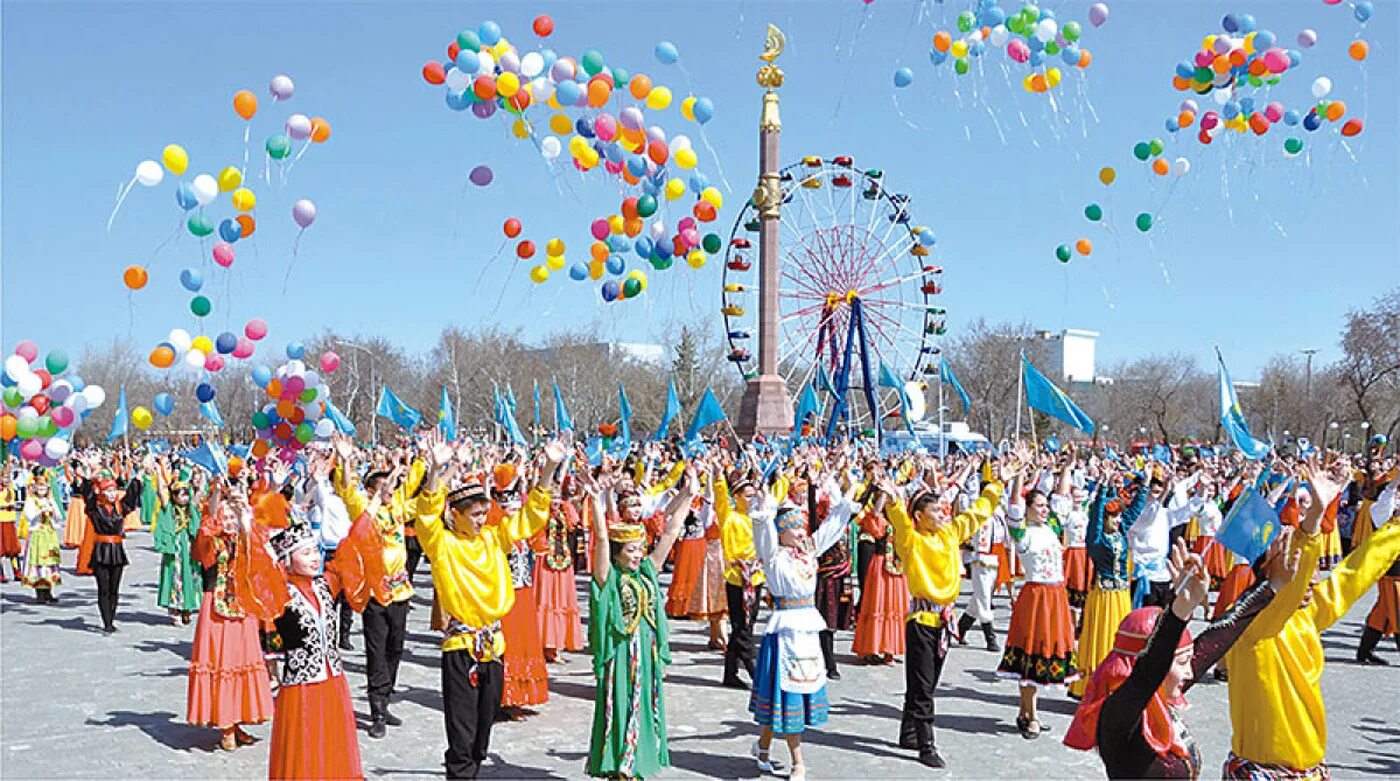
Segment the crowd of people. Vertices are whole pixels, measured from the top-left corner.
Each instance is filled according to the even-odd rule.
[[[804,779],[803,733],[829,724],[828,686],[841,679],[834,637],[849,632],[860,664],[904,664],[902,719],[889,738],[930,769],[946,766],[935,733],[938,684],[951,645],[976,641],[1001,654],[995,672],[1018,687],[1017,730],[1029,741],[1051,730],[1037,705],[1041,697],[1068,696],[1080,701],[1063,743],[1099,753],[1108,777],[1198,777],[1215,761],[1226,778],[1328,778],[1320,633],[1376,588],[1355,659],[1383,666],[1383,637],[1400,644],[1400,463],[1379,448],[1364,456],[1314,452],[1247,461],[1235,453],[1185,446],[1126,456],[1098,446],[1016,447],[939,458],[921,453],[881,455],[871,447],[762,440],[735,447],[650,443],[601,457],[557,438],[526,449],[429,431],[385,447],[366,448],[342,436],[308,448],[297,461],[238,462],[216,474],[173,455],[97,448],[77,452],[60,467],[36,470],[11,460],[0,471],[0,557],[41,605],[61,599],[60,549],[78,549],[77,574],[95,577],[102,631],[118,632],[127,545],[150,545],[160,556],[157,603],[177,626],[193,623],[186,720],[218,731],[217,746],[232,752],[257,740],[243,728],[271,720],[269,778],[361,778],[358,732],[342,652],[354,648],[354,613],[360,617],[370,715],[364,736],[380,740],[404,722],[391,710],[414,590],[426,565],[432,579],[431,627],[440,635],[444,762],[448,778],[478,776],[498,717],[547,718],[549,664],[570,653],[590,653],[597,686],[585,772],[594,777],[645,778],[669,766],[666,699],[670,622],[705,622],[712,653],[723,655],[722,686],[745,691],[754,723],[753,757],[760,772]],[[1229,757],[1202,757],[1182,714],[1190,685],[1208,674],[1228,682],[1232,737]],[[1282,526],[1259,558],[1247,560],[1214,539],[1237,502],[1266,503]],[[1006,631],[998,637],[994,594],[1013,599]]]

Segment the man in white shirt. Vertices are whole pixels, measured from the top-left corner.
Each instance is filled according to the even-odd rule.
[[[1166,564],[1171,542],[1172,529],[1186,525],[1201,506],[1201,501],[1189,497],[1201,477],[1199,471],[1188,478],[1170,484],[1158,475],[1150,480],[1148,502],[1142,513],[1129,530],[1127,536],[1134,567],[1133,609],[1145,606],[1169,607],[1173,597],[1169,574]]]

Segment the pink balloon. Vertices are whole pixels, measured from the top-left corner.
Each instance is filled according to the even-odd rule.
[[[697,229],[697,224],[695,219],[690,216],[686,216],[679,221],[677,227],[679,231],[693,230]]]
[[[617,121],[610,114],[601,114],[594,122],[593,129],[598,138],[603,141],[611,141],[616,137],[618,129]]]
[[[245,333],[248,338],[253,341],[259,341],[267,335],[268,331],[268,327],[265,321],[260,318],[252,318],[245,326]]]
[[[614,175],[620,174],[623,169],[623,164],[610,161],[606,161],[604,164],[607,172]]]
[[[610,235],[610,228],[608,222],[603,219],[597,219],[591,223],[591,234],[596,240],[603,241]]]
[[[1265,109],[1265,115],[1268,120],[1273,123],[1277,123],[1281,120],[1284,113],[1284,107],[1282,103],[1278,102],[1270,102]]]
[[[698,246],[700,242],[700,238],[697,231],[692,229],[688,230],[684,230],[679,234],[682,240],[688,247],[692,248]]]
[[[1204,50],[1196,52],[1195,61],[1197,67],[1201,68],[1210,67],[1214,60],[1214,56],[1212,52]]]
[[[67,407],[59,406],[51,409],[50,416],[54,423],[60,428],[68,428],[75,421],[76,416],[72,409]]]
[[[213,249],[213,258],[218,265],[224,268],[230,267],[234,260],[234,250],[232,245],[226,242],[221,241],[216,243]]]
[[[255,350],[253,342],[245,337],[238,337],[235,348],[232,352],[233,357],[240,359],[245,359],[252,356]]]
[[[1016,38],[1007,43],[1007,53],[1015,62],[1022,63],[1028,62],[1031,53],[1028,45],[1021,38]]]
[[[1201,127],[1205,130],[1210,130],[1217,126],[1219,119],[1219,115],[1214,111],[1209,111],[1201,118]]]
[[[204,367],[207,371],[214,372],[220,371],[224,366],[224,359],[221,355],[215,354],[211,354],[206,359]]]
[[[334,351],[327,351],[320,357],[320,366],[323,373],[332,373],[339,367],[341,360],[339,356]]]
[[[43,443],[36,439],[24,440],[20,447],[20,454],[25,460],[37,461],[43,455],[44,449]]]
[[[38,349],[34,342],[29,340],[23,340],[16,346],[15,353],[31,363],[38,359]]]
[[[284,393],[284,397],[293,397],[299,395],[305,388],[305,382],[303,378],[299,376],[293,376],[285,379],[283,383]]]
[[[1275,74],[1284,72],[1290,66],[1291,62],[1285,50],[1278,48],[1273,48],[1264,53],[1264,63],[1269,72]]]

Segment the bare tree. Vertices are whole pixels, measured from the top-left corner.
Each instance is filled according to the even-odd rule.
[[[1369,421],[1374,430],[1393,437],[1400,426],[1400,286],[1375,299],[1369,308],[1349,312],[1341,339],[1343,358],[1334,366],[1341,384],[1345,388],[1348,401],[1362,421]]]

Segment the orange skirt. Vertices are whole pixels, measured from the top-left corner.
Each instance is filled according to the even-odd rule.
[[[74,496],[69,502],[66,515],[64,533],[62,541],[62,548],[77,549],[81,547],[87,527],[87,519],[84,502],[81,497]]]
[[[1236,564],[1226,576],[1220,587],[1216,602],[1213,610],[1212,621],[1220,619],[1239,596],[1253,584],[1255,580],[1251,566],[1247,564]]]
[[[706,541],[704,537],[698,537],[693,539],[681,540],[673,548],[675,563],[671,583],[668,589],[665,611],[670,618],[686,618],[689,614],[692,595],[703,571],[706,548]]]
[[[187,690],[187,721],[191,724],[225,729],[237,724],[258,724],[272,718],[274,707],[269,678],[261,647],[257,622],[254,618],[231,619],[222,617],[213,612],[213,592],[204,592],[193,643]]]
[[[878,553],[868,561],[865,590],[860,599],[860,608],[851,652],[859,656],[901,655],[905,652],[905,621],[909,608],[910,596],[904,575],[894,575],[886,571],[884,553]]]
[[[538,609],[533,586],[516,589],[514,606],[501,621],[506,644],[503,666],[504,683],[501,705],[505,707],[520,707],[538,705],[548,701],[548,675],[543,656],[543,647],[540,636],[537,615]]]
[[[127,532],[143,529],[141,514],[141,510],[139,508],[127,514],[124,519],[123,530]]]
[[[556,650],[581,651],[584,645],[584,634],[581,622],[577,590],[574,580],[572,567],[566,570],[553,570],[544,565],[542,558],[538,558],[535,573],[535,588],[538,593],[538,621],[542,647]]]
[[[1368,627],[1385,635],[1400,635],[1400,577],[1386,576],[1381,578],[1377,585],[1378,591],[1377,603],[1369,613],[1366,622]]]
[[[1008,585],[1012,582],[1013,573],[1010,552],[1006,545],[997,543],[992,546],[998,560],[997,577],[992,590],[998,590]]]
[[[271,741],[268,779],[363,779],[356,729],[355,715],[346,678],[342,673],[319,683],[283,686],[277,695]]]
[[[1092,582],[1093,566],[1088,557],[1086,547],[1068,547],[1063,550],[1064,583],[1066,588],[1070,593],[1070,601],[1076,607],[1082,607],[1087,593]]]
[[[694,619],[716,619],[727,614],[727,601],[724,576],[725,567],[722,544],[719,540],[706,538],[701,570],[693,587],[689,607],[689,616]]]
[[[1215,537],[1208,535],[1201,535],[1196,540],[1193,546],[1193,552],[1204,557],[1207,572],[1216,586],[1227,576],[1231,567],[1232,553],[1222,545],[1212,543]]]
[[[19,556],[22,551],[17,534],[17,523],[13,521],[8,521],[4,522],[0,522],[0,556]]]
[[[1046,686],[1065,684],[1079,678],[1073,623],[1065,586],[1039,583],[1027,583],[1022,587],[1013,608],[1004,654],[998,669],[999,676],[1020,679],[1024,683]]]

